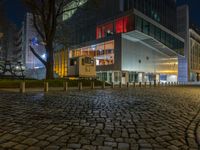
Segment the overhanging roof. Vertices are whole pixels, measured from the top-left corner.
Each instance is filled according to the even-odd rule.
[[[135,30],[130,32],[124,33],[123,32],[122,37],[129,40],[136,42],[139,42],[163,54],[167,55],[171,57],[177,56],[179,54],[177,53],[173,50],[168,47],[154,38],[143,33],[137,30]]]

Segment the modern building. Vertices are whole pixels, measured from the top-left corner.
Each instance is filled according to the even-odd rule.
[[[138,82],[151,81],[155,80],[165,82],[174,82],[180,80],[184,74],[179,73],[179,62],[184,56],[184,39],[177,34],[177,25],[176,8],[176,1],[174,0],[117,0],[102,0],[97,12],[93,18],[84,25],[80,28],[74,27],[74,33],[77,43],[65,50],[69,53],[69,58],[81,56],[92,57],[96,58],[97,71],[97,75],[100,80],[117,83],[121,82],[124,84],[127,82]],[[77,10],[67,21],[67,23],[73,21],[80,14]],[[88,22],[91,24],[88,29]]]
[[[33,17],[31,13],[27,13],[22,24],[22,26],[18,34],[18,38],[17,43],[18,47],[16,53],[22,61],[26,68],[26,77],[31,78],[38,78],[40,79],[45,77],[44,71],[45,73],[44,66],[40,61],[32,52],[30,49],[30,45],[34,48],[37,53],[45,59],[46,55],[45,54],[45,50],[44,45],[40,44],[41,42],[38,34],[34,26],[33,21]]]
[[[0,61],[7,61],[5,60],[12,62],[14,62],[15,54],[14,52],[16,48],[15,41],[16,39],[17,29],[15,25],[15,24],[9,22],[5,22],[5,24],[4,25],[0,27],[0,30],[2,34],[2,37],[0,39]]]
[[[180,36],[185,39],[185,47],[184,54],[186,56],[182,58],[180,62],[181,69],[179,71],[181,72],[182,70],[182,74],[186,74],[185,75],[184,81],[188,82],[189,81],[199,81],[200,79],[200,30],[198,27],[191,23],[189,12],[189,8],[187,5],[183,5],[183,6],[178,7],[177,11],[178,25],[178,31],[177,31]]]

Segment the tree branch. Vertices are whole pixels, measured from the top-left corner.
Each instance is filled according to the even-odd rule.
[[[31,14],[33,15],[33,22],[34,26],[38,33],[45,42],[46,39],[44,35],[40,29],[39,28],[37,24],[38,23],[36,19],[36,15],[35,14]]]
[[[45,67],[46,67],[46,61],[40,57],[40,55],[36,52],[32,46],[29,46],[32,53],[42,62]]]

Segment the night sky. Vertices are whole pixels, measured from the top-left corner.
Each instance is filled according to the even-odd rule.
[[[6,12],[8,17],[12,22],[16,23],[19,28],[24,17],[24,15],[26,11],[22,3],[20,1],[22,0],[6,0],[5,5]],[[190,7],[190,20],[194,23],[199,25],[200,27],[200,0],[177,0],[177,4],[180,5],[186,3],[188,3]]]

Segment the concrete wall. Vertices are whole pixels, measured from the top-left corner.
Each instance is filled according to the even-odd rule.
[[[127,39],[123,38],[122,41],[122,70],[125,71],[132,71],[150,73],[168,74],[172,74],[177,75],[178,69],[178,62],[177,58],[171,58],[168,56],[162,53],[157,50],[152,48],[147,45],[144,44],[137,41],[131,41]]]

